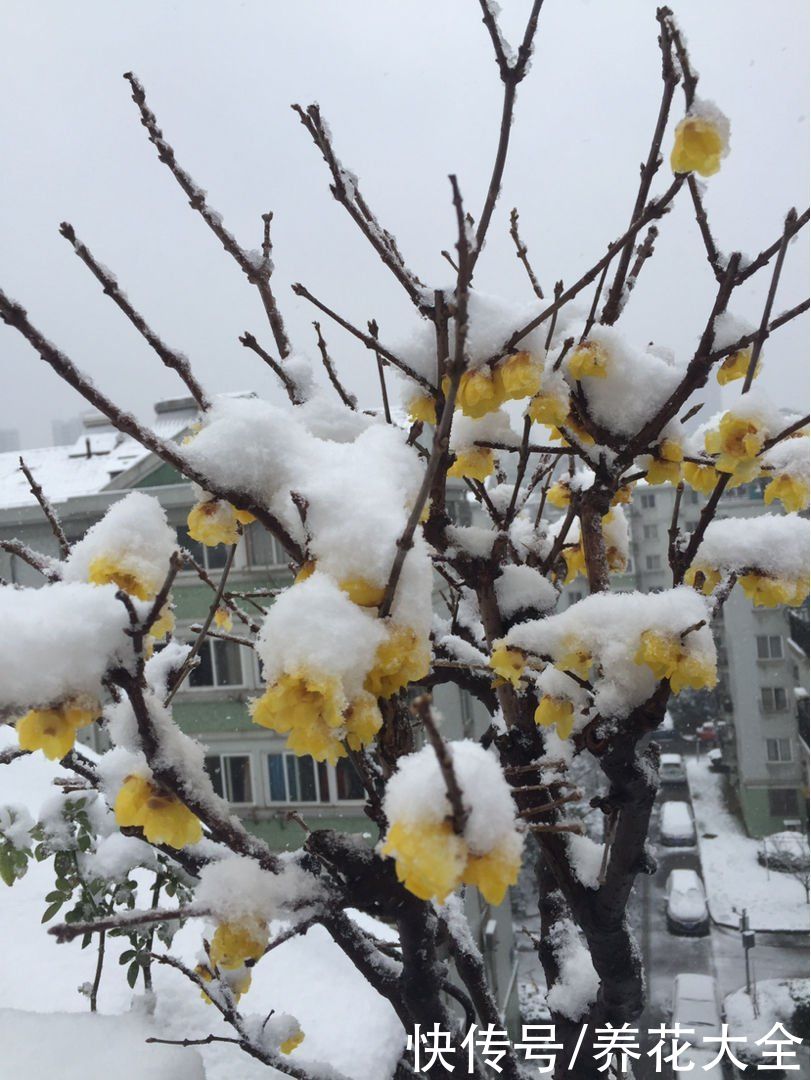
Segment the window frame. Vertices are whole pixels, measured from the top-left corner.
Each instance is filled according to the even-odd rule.
[[[756,646],[757,660],[760,662],[767,662],[779,660],[783,660],[785,656],[782,636],[778,634],[758,634],[756,637]],[[761,643],[765,643],[765,655],[761,655]],[[773,644],[776,642],[778,646],[778,651],[773,653]]]
[[[220,751],[211,749],[205,755],[205,760],[217,757],[220,761],[220,769],[222,780],[223,793],[220,797],[226,800],[232,806],[237,807],[258,806],[253,754],[239,751]],[[225,759],[233,759],[236,758],[243,758],[247,760],[251,799],[247,801],[234,801],[228,793],[229,781],[229,774],[224,765]]]
[[[761,710],[767,714],[774,715],[787,712],[789,707],[788,702],[788,694],[784,686],[760,686],[760,698]],[[778,694],[781,695],[782,704],[778,704]]]
[[[317,762],[311,756],[297,755],[281,747],[280,749],[263,751],[262,755],[264,764],[263,774],[266,787],[267,805],[272,807],[291,806],[313,807],[334,805],[336,802],[332,767],[326,762]],[[327,799],[318,797],[314,800],[291,799],[289,795],[289,760],[295,761],[297,770],[303,760],[311,761],[316,785],[319,793],[322,787],[319,766],[324,765],[325,771],[324,776],[327,792]],[[272,757],[279,757],[282,761],[282,772],[285,788],[286,798],[282,800],[273,798],[269,762]],[[297,773],[297,779],[300,787],[300,777]]]
[[[210,665],[214,681],[210,684],[191,684],[192,673],[200,668],[194,668],[190,671],[183,691],[205,692],[229,690],[235,691],[249,688],[250,684],[247,678],[242,653],[242,646],[224,639],[208,637],[201,644],[198,654],[204,648],[208,648],[210,653]],[[225,647],[231,646],[238,651],[234,654],[238,657],[240,676],[240,681],[236,683],[222,683],[218,681],[218,669],[215,644],[219,642]]]
[[[792,740],[788,737],[774,737],[766,739],[766,759],[768,764],[783,764],[793,762],[794,758],[793,753]],[[774,755],[771,753],[774,749]]]
[[[798,817],[800,804],[797,789],[782,787],[783,788],[769,787],[767,790],[767,796],[770,816],[779,818],[794,817]],[[783,796],[787,796],[791,795],[793,798],[791,806],[785,806],[781,808],[775,808],[773,804],[773,799],[778,795]]]

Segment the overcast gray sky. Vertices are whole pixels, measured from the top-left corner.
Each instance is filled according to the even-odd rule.
[[[365,195],[423,280],[444,284],[449,270],[438,253],[455,240],[447,174],[457,172],[469,209],[479,213],[498,133],[501,87],[477,0],[117,0],[5,0],[0,8],[0,140],[3,197],[0,201],[0,285],[28,308],[32,320],[118,401],[149,417],[153,400],[184,390],[107,299],[56,228],[66,218],[168,342],[186,351],[210,392],[250,388],[276,395],[273,379],[236,338],[246,328],[272,346],[257,295],[192,210],[145,136],[121,73],[135,70],[177,155],[245,246],[259,246],[262,211],[275,212],[275,287],[296,346],[313,351],[312,309],[288,290],[297,279],[361,326],[374,315],[385,340],[397,340],[413,317],[407,300],[328,192],[326,168],[289,104],[319,101],[344,163],[359,174]],[[519,206],[525,238],[544,284],[574,280],[626,226],[661,95],[653,0],[545,0],[532,70],[522,86],[502,197],[476,277],[480,288],[510,297],[530,298],[507,234],[509,207]],[[778,236],[786,209],[808,205],[808,0],[671,0],[702,78],[699,93],[717,103],[732,120],[731,153],[709,185],[707,202],[720,246],[753,254]],[[714,285],[686,199],[665,221],[655,262],[644,274],[621,325],[641,346],[654,339],[688,356],[706,319]],[[84,406],[12,331],[0,325],[0,427],[18,427],[25,446],[49,443],[51,418],[74,414]],[[781,403],[796,405],[808,395],[808,326],[805,317],[767,343],[763,383]],[[326,324],[332,352],[363,402],[375,401],[376,376],[369,353]],[[791,247],[776,312],[807,296],[808,248],[805,235]],[[735,312],[756,322],[768,282],[768,270],[736,301]],[[515,42],[529,7],[529,0],[503,0],[503,30]],[[663,190],[670,172],[663,169],[654,189]]]

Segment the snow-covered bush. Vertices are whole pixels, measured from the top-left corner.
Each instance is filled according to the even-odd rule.
[[[128,934],[132,948],[123,955],[131,983],[155,961],[175,968],[234,1029],[233,1043],[279,1072],[306,1079],[337,1074],[306,1059],[306,1031],[287,1013],[263,1018],[250,1012],[252,970],[275,945],[270,923],[284,919],[289,937],[320,923],[395,1012],[405,1031],[458,1028],[451,997],[482,1025],[502,1025],[499,1009],[454,893],[467,886],[495,905],[517,881],[524,844],[533,847],[549,1008],[568,1063],[580,1023],[621,1025],[641,1014],[645,973],[624,912],[636,876],[654,869],[645,840],[657,787],[658,751],[639,740],[662,724],[670,695],[711,689],[718,679],[711,622],[735,587],[759,605],[801,604],[807,594],[808,420],[780,409],[751,384],[768,362],[763,343],[808,304],[772,316],[785,248],[808,218],[789,213],[781,236],[754,259],[721,255],[704,208],[701,180],[716,173],[729,152],[730,124],[716,106],[695,96],[697,79],[670,10],[658,9],[664,99],[627,228],[575,283],[545,298],[513,213],[511,234],[529,279],[527,302],[487,295],[473,283],[501,185],[516,89],[527,73],[540,2],[535,1],[522,46],[513,54],[499,31],[495,5],[480,0],[506,96],[500,148],[480,214],[472,217],[452,176],[455,281],[430,289],[409,267],[336,154],[329,129],[315,104],[297,113],[330,168],[332,190],[415,306],[411,331],[398,347],[352,325],[298,284],[293,289],[377,355],[384,387],[384,408],[362,411],[345,387],[317,323],[318,350],[336,399],[319,387],[305,355],[293,351],[274,289],[269,214],[259,253],[243,249],[175,158],[135,76],[127,76],[148,137],[194,207],[261,296],[276,356],[247,333],[241,340],[278,374],[280,401],[208,396],[184,359],[159,340],[67,223],[61,233],[199,403],[199,422],[182,445],[163,441],[108,398],[0,291],[0,316],[96,408],[196,486],[189,535],[229,551],[219,582],[201,574],[213,590],[209,614],[191,648],[173,641],[172,584],[185,558],[156,499],[131,493],[71,547],[44,496],[41,503],[64,549],[62,559],[47,558],[15,542],[4,545],[43,574],[42,589],[0,585],[0,708],[17,729],[20,750],[2,754],[7,769],[20,754],[43,752],[76,774],[59,807],[36,824],[12,806],[0,812],[0,876],[11,887],[32,857],[53,857],[58,880],[45,901],[48,921],[70,904],[57,937]],[[250,707],[253,723],[283,736],[291,753],[355,765],[380,842],[374,848],[333,830],[312,828],[299,850],[278,854],[250,832],[211,787],[202,746],[179,730],[171,706],[206,636],[230,638],[257,653],[266,687]],[[717,290],[702,318],[692,357],[628,338],[620,319],[654,250],[660,220],[689,193]],[[626,506],[637,483],[677,487],[669,550],[673,588],[656,594],[610,591],[630,556]],[[266,529],[288,555],[295,577],[263,610],[226,588],[236,546],[247,524]],[[449,682],[482,701],[492,722],[479,741],[446,741],[429,692]],[[723,491],[763,477],[771,513],[754,520],[714,519]],[[736,290],[767,265],[774,274],[765,307],[746,324],[728,311]],[[710,378],[742,391],[735,404],[691,433],[685,426]],[[193,968],[171,954],[171,930],[184,918],[199,928],[200,958]],[[104,726],[113,747],[95,763],[75,748],[76,733],[94,722]],[[671,176],[652,194],[680,82],[686,104],[672,131]],[[346,911],[372,913],[397,927],[396,946],[374,939]],[[449,479],[457,481],[476,518],[456,525],[449,514]],[[690,532],[679,521],[685,484],[707,498]],[[562,586],[582,576],[591,595],[557,612]],[[587,806],[605,815],[604,843],[583,826]],[[129,875],[136,866],[151,873],[151,904]],[[518,1080],[518,1061],[508,1052],[502,1074]],[[570,1075],[591,1076],[587,1061]]]

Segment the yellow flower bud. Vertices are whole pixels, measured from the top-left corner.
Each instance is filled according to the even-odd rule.
[[[495,647],[489,661],[490,665],[500,678],[518,688],[522,679],[526,663],[523,653],[519,650],[511,648],[502,643],[495,643]]]
[[[726,139],[718,126],[708,119],[695,116],[687,116],[677,125],[674,144],[671,156],[671,167],[674,173],[696,172],[705,178],[719,172],[721,159],[726,147]]]
[[[145,777],[133,774],[126,778],[117,796],[114,807],[116,820],[120,827],[134,826],[142,828],[147,840],[155,844],[166,844],[177,849],[197,843],[202,839],[202,828],[199,820],[173,793],[163,790]]]
[[[645,630],[641,636],[639,646],[634,659],[637,664],[646,665],[650,668],[657,679],[668,679],[672,690],[677,694],[686,687],[697,689],[713,688],[717,682],[717,673],[715,663],[691,652],[687,642],[676,635],[664,634],[654,630]]]
[[[569,356],[566,362],[568,372],[574,379],[579,380],[589,377],[605,378],[608,373],[608,368],[610,361],[610,356],[605,347],[598,343],[586,340],[580,343]]]
[[[79,699],[73,699],[53,708],[29,711],[16,722],[16,731],[21,749],[30,751],[41,750],[50,760],[61,760],[74,748],[77,731],[93,722],[100,714],[100,706],[96,703]]]
[[[536,724],[543,727],[555,727],[558,737],[564,740],[570,737],[574,723],[574,707],[572,702],[566,699],[544,696],[537,707],[534,716]]]
[[[454,463],[448,470],[448,476],[461,479],[465,478],[483,481],[494,472],[495,466],[493,453],[491,449],[483,447],[473,447],[468,449],[457,452]]]

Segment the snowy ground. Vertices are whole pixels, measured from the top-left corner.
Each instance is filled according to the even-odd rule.
[[[749,916],[750,926],[753,930],[808,931],[809,915],[804,888],[800,882],[786,874],[769,871],[757,863],[760,842],[748,837],[739,821],[730,814],[725,805],[722,792],[723,776],[710,772],[706,759],[687,761],[687,771],[699,841],[700,858],[712,917],[716,922],[737,927],[740,922],[738,912],[745,907]]]
[[[753,1001],[743,988],[729,995],[724,1000],[724,1013],[733,1036],[746,1035],[748,1040],[746,1058],[752,1062],[761,1062],[761,1071],[770,1071],[776,1062],[773,1056],[776,1048],[773,1044],[756,1045],[757,1040],[766,1038],[778,1022],[793,1035],[799,1034],[795,1015],[802,1001],[807,1012],[809,993],[809,983],[807,979],[788,980],[763,980],[757,984],[756,995],[758,1016],[754,1014]],[[797,1058],[785,1057],[785,1064],[790,1065],[796,1061],[805,1062],[805,1075],[808,1076],[808,1048],[796,1046],[785,1046],[785,1050],[795,1050]],[[771,1037],[786,1040],[782,1033],[777,1033]]]
[[[383,1080],[392,1073],[403,1044],[402,1029],[389,1005],[374,993],[321,927],[314,927],[303,938],[292,940],[272,952],[256,967],[251,991],[241,1000],[245,1011],[266,1016],[271,1009],[295,1015],[305,1033],[305,1041],[290,1057],[291,1062],[322,1061],[354,1080]],[[95,947],[82,951],[77,942],[59,946],[41,924],[44,894],[54,886],[51,864],[31,862],[28,874],[10,888],[0,882],[0,954],[4,975],[0,983],[0,1010],[15,1009],[51,1015],[40,1027],[41,1039],[53,1037],[52,1013],[88,1013],[87,998],[77,993],[77,987],[93,978]],[[232,1033],[180,973],[155,966],[154,977],[157,999],[156,1014],[115,1026],[141,1048],[136,1080],[165,1080],[166,1060],[158,1048],[142,1043],[133,1024],[140,1023],[154,1035],[181,1039]],[[0,767],[0,803],[25,804],[35,817],[51,790],[51,779],[62,771],[37,754]],[[281,1074],[251,1059],[236,1047],[216,1044],[200,1048],[208,1080],[264,1080]],[[109,959],[102,975],[98,1010],[105,1015],[143,1011],[143,999],[134,1001],[117,961],[117,953],[128,945],[108,938]],[[201,924],[194,919],[176,936],[173,953],[192,963],[200,945]],[[17,1080],[43,1080],[65,1073],[38,1065],[35,1042],[30,1057],[9,1073],[0,1072]],[[13,733],[0,727],[0,749],[15,742]],[[375,935],[389,935],[387,927],[374,923]],[[77,1027],[73,1040],[84,1040],[84,1028]],[[108,1073],[128,1080],[128,1073]],[[187,1080],[180,1072],[172,1080]]]

